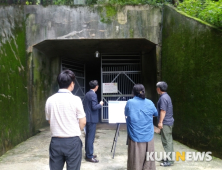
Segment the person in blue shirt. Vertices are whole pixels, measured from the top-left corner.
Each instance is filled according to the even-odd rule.
[[[127,170],[156,170],[155,161],[146,161],[146,152],[154,152],[154,139],[153,141],[154,133],[153,116],[158,116],[158,113],[155,106],[153,102],[145,97],[145,89],[143,85],[141,84],[136,84],[133,88],[133,92],[134,98],[127,101],[127,103],[125,107],[125,113],[127,126],[128,138],[128,153]]]

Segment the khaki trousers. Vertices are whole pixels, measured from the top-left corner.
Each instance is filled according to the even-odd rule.
[[[173,139],[172,134],[173,126],[165,125],[163,125],[163,128],[161,130],[161,139],[163,147],[166,153],[171,152],[171,153],[174,152],[173,145]],[[171,159],[172,160],[172,154],[170,155]],[[172,163],[175,161],[173,161],[168,161]]]

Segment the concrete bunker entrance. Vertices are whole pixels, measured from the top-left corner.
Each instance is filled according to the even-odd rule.
[[[101,122],[108,122],[108,100],[127,100],[133,97],[132,94],[132,88],[134,84],[141,83],[146,87],[146,97],[150,99],[155,103],[156,99],[155,86],[157,79],[156,45],[146,39],[93,39],[71,40],[55,40],[46,40],[34,46],[34,49],[41,53],[49,59],[49,65],[45,67],[51,67],[50,70],[55,72],[55,69],[50,63],[56,59],[59,65],[59,69],[57,69],[57,75],[61,70],[70,69],[76,74],[75,90],[72,92],[83,99],[85,94],[89,89],[88,81],[97,79],[99,81],[100,87],[97,93],[99,101],[104,100],[104,106],[101,110],[100,117]],[[104,93],[102,87],[102,83],[117,83],[118,87],[118,93]],[[33,53],[33,56],[38,58],[37,53]]]

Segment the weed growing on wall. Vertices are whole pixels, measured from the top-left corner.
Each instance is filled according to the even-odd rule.
[[[108,5],[103,7],[102,7],[100,11],[101,22],[106,23],[110,23],[115,16],[116,16],[117,12],[117,10],[115,6]]]

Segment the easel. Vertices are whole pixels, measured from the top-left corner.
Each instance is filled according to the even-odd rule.
[[[112,147],[111,152],[113,151],[113,160],[114,158],[115,152],[117,141],[119,135],[120,123],[117,123],[116,131],[115,134]]]

